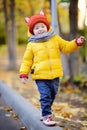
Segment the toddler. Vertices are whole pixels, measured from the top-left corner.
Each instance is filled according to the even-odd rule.
[[[66,53],[70,53],[76,51],[79,47],[84,45],[85,38],[82,36],[81,36],[78,38],[71,41],[67,41],[63,39],[55,33],[53,29],[51,28],[49,23],[44,12],[42,10],[40,13],[30,17],[26,17],[25,20],[27,23],[29,28],[29,32],[31,35],[29,38],[27,47],[23,57],[22,63],[20,69],[20,78],[22,82],[22,83],[26,83],[29,73],[31,73],[32,79],[35,80],[38,90],[40,94],[41,113],[41,119],[45,125],[50,126],[52,126],[56,124],[55,120],[53,119],[52,112],[51,108],[54,101],[56,95],[58,91],[59,83],[59,78],[63,76],[63,72],[61,60],[61,52]]]

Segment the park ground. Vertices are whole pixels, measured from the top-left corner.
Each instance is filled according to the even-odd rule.
[[[64,84],[63,87],[60,83],[60,86],[59,91],[56,97],[56,99],[53,105],[53,114],[58,125],[64,129],[62,130],[87,130],[87,88],[83,89],[80,89],[79,86],[75,87],[73,87],[69,84]],[[39,98],[39,94],[37,90],[37,87],[34,81],[33,81],[30,76],[29,79],[27,83],[25,85],[20,82],[19,75],[19,70],[13,71],[9,71],[6,69],[8,64],[8,59],[6,51],[4,54],[4,50],[7,50],[2,48],[0,55],[0,79],[7,83],[11,87],[15,90],[27,100],[33,104],[33,105],[39,109],[40,109]],[[25,48],[20,48],[20,50],[17,50],[17,53],[19,53],[17,61],[18,68],[19,68],[21,61],[24,49],[26,48],[24,47]]]

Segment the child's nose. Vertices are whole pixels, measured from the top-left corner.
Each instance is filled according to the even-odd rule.
[[[41,26],[39,29],[40,30],[42,30]]]
[[[39,32],[43,31],[42,30],[42,28],[39,28]]]

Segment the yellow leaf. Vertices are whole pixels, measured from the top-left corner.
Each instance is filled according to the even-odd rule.
[[[12,108],[8,106],[6,106],[5,109],[7,111],[12,111]]]
[[[16,115],[16,114],[12,112],[11,115],[16,121],[18,119],[18,115]]]

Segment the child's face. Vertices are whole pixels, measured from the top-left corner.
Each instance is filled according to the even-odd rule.
[[[33,31],[34,35],[37,35],[42,34],[47,32],[47,28],[45,24],[43,23],[38,23],[34,26]]]

